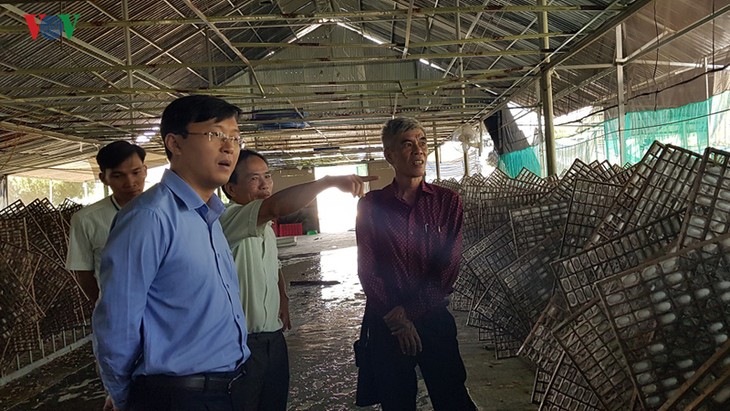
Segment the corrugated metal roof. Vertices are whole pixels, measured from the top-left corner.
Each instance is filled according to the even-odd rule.
[[[421,119],[438,142],[449,139],[452,131],[465,122],[475,123],[510,100],[527,107],[538,104],[536,82],[549,54],[552,60],[555,113],[560,114],[588,105],[613,106],[617,87],[615,71],[615,33],[610,28],[623,21],[623,55],[632,58],[625,64],[627,97],[671,86],[671,79],[680,73],[682,78],[726,65],[730,60],[730,0],[553,0],[540,9],[533,0],[445,0],[411,1],[343,0],[337,2],[285,1],[129,1],[128,18],[124,18],[121,1],[100,0],[93,2],[13,2],[0,4],[0,148],[0,174],[14,173],[38,168],[44,152],[43,165],[92,157],[96,148],[113,140],[153,132],[165,105],[175,97],[192,93],[213,93],[241,106],[244,111],[283,109],[305,116],[306,129],[260,130],[260,123],[245,115],[240,124],[250,147],[265,151],[289,166],[361,159],[353,154],[379,151],[379,126],[392,115],[408,115]],[[36,14],[80,14],[72,38],[32,40],[23,15]],[[538,18],[541,9],[548,12],[549,49],[543,49]],[[144,146],[149,150],[162,153],[159,137]],[[338,147],[323,154],[313,148]],[[29,143],[35,150],[22,150]]]

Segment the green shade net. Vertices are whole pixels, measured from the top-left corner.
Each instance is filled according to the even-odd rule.
[[[541,175],[541,166],[537,155],[539,147],[533,146],[521,150],[512,152],[505,154],[499,156],[498,168],[504,172],[509,176],[513,178],[517,176],[522,169],[522,168],[526,168],[537,175]]]
[[[730,91],[726,91],[707,100],[675,108],[652,111],[631,112],[626,114],[625,135],[625,148],[623,163],[635,164],[640,161],[653,141],[657,140],[662,143],[675,145],[700,153],[707,147],[730,151]],[[556,166],[558,174],[567,169],[577,157],[586,163],[608,160],[611,164],[619,164],[619,148],[618,119],[610,119],[573,134],[568,138],[556,140]],[[544,145],[540,145],[540,159],[544,158]],[[520,165],[509,165],[515,168],[519,170]]]
[[[625,114],[625,147],[623,155],[624,162],[633,164],[640,161],[649,146],[656,140],[663,143],[677,146],[701,153],[709,144],[710,115],[714,97],[708,100],[675,108],[652,111],[632,112]],[[604,122],[606,153],[610,162],[615,163],[619,162],[619,144],[618,119],[612,119]]]

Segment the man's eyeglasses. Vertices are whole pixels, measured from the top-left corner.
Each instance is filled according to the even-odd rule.
[[[244,147],[244,143],[243,138],[239,135],[229,135],[221,131],[213,131],[209,132],[186,132],[187,135],[202,135],[207,136],[209,141],[213,141],[214,138],[223,143],[232,142],[233,144],[242,148]]]

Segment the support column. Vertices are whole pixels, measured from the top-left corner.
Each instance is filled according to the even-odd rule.
[[[464,70],[463,59],[460,55],[459,60],[459,75],[461,86],[462,106],[462,110],[465,111],[465,95]],[[468,145],[464,145],[461,147],[466,147],[466,150],[464,150],[464,177],[469,176],[470,172],[469,170],[468,157]],[[458,11],[456,14],[456,23],[455,28],[456,30],[457,40],[461,39],[460,13]],[[459,53],[463,52],[463,43],[459,48]],[[456,7],[459,8],[460,4],[459,0],[456,0]]]
[[[131,28],[125,24],[124,29],[126,57],[126,64],[130,66],[132,65]],[[131,125],[135,124],[134,96],[130,93],[129,98],[129,121]],[[128,0],[122,0],[121,4],[122,8],[122,17],[124,21],[129,21],[129,17]],[[127,75],[128,85],[130,89],[134,89],[134,79],[132,70],[127,70]],[[137,136],[131,135],[130,138],[132,144],[135,144]]]
[[[8,175],[0,175],[0,210],[6,207],[9,205],[8,190],[9,189],[8,184]]]
[[[616,61],[615,59],[617,78],[617,96],[618,118],[619,153],[619,165],[623,165],[626,161],[625,156],[625,121],[626,121],[624,93],[624,65],[622,39],[622,24],[618,24],[615,29],[616,39]]]
[[[707,126],[707,147],[712,147],[712,143],[710,139],[712,128],[712,105],[711,101],[712,93],[710,87],[708,69],[709,71],[708,61],[708,57],[704,57],[705,83],[705,92],[706,96],[705,104],[707,116],[706,120]],[[699,148],[702,149],[702,147]]]
[[[435,122],[432,123],[433,131],[433,139],[434,143],[433,144],[435,156],[436,177],[439,181],[441,179],[440,164],[440,152],[438,144],[438,140],[436,124]]]
[[[539,160],[541,168],[541,177],[547,176],[546,160],[544,130],[542,122],[542,115],[541,110],[542,104],[540,88],[541,82],[536,83],[537,88],[537,92],[540,96],[539,107],[535,110],[537,115],[538,131],[539,135],[534,138],[537,138],[539,142]]]
[[[464,176],[466,177],[470,175],[470,173],[468,161],[468,148],[467,151],[464,151],[463,159],[464,165]]]
[[[547,175],[557,175],[554,127],[553,106],[552,83],[551,78],[552,74],[552,70],[546,69],[544,65],[541,71],[541,78],[540,82],[541,88],[541,95],[543,114],[545,122],[544,134],[545,140],[547,171]],[[547,10],[539,13],[539,22],[541,33],[546,34],[549,32],[548,16]],[[542,48],[546,53],[550,48],[549,37],[545,35],[542,39]],[[546,0],[538,0],[538,6],[547,6]],[[545,64],[549,63],[549,59],[546,59]]]

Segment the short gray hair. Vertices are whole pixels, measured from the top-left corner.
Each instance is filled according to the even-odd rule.
[[[420,129],[426,136],[426,132],[420,122],[412,118],[400,117],[389,120],[382,128],[381,140],[384,148],[390,148],[394,142],[395,138],[413,129]]]

